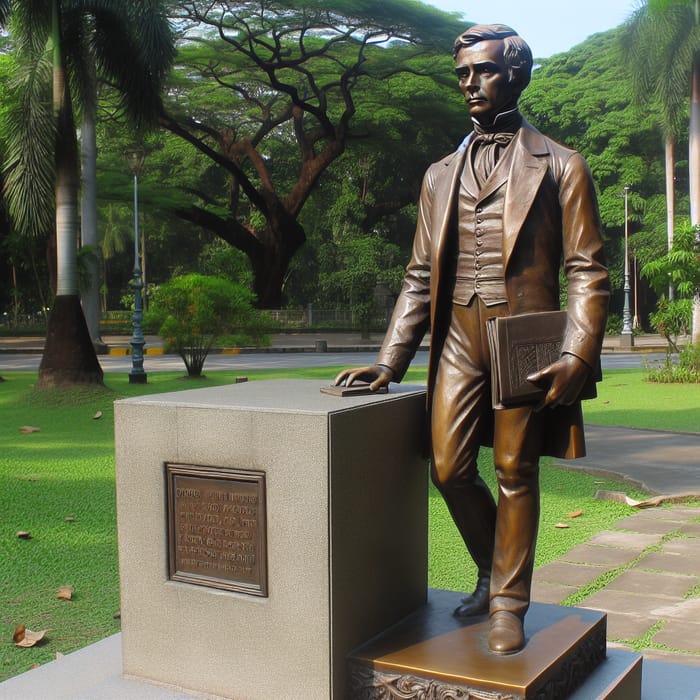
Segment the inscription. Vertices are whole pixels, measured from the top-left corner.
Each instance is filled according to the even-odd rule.
[[[224,470],[208,467],[166,464],[168,491],[168,506],[170,569],[170,579],[258,595],[267,596],[266,568],[265,505],[264,474],[255,472]]]

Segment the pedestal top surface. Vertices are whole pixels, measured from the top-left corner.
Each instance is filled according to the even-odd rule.
[[[232,410],[290,412],[330,414],[368,404],[385,402],[420,394],[425,392],[425,387],[418,385],[391,385],[388,393],[383,394],[340,397],[321,393],[320,389],[331,385],[333,380],[280,379],[237,383],[223,386],[194,389],[129,398],[116,401],[115,405],[150,405],[190,407],[208,407],[223,408]]]

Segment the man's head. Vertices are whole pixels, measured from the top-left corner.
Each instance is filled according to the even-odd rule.
[[[532,69],[532,55],[529,47],[517,34],[513,29],[504,25],[474,25],[456,39],[453,50],[457,74],[460,80],[460,88],[464,94],[472,116],[480,120],[490,121],[500,112],[515,107],[519,96],[529,83]]]

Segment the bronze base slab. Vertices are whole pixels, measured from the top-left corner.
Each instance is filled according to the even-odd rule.
[[[606,614],[595,611],[536,603],[532,603],[525,619],[526,647],[520,652],[507,656],[496,656],[487,647],[489,623],[486,615],[464,622],[451,616],[463,594],[431,589],[427,605],[352,653],[349,658],[349,697],[353,700],[431,700],[515,700],[535,698],[541,700],[566,698],[606,657]]]

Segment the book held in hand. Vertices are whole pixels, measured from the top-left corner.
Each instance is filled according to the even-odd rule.
[[[548,387],[528,381],[527,377],[559,359],[567,321],[566,311],[550,311],[487,319],[487,335],[491,357],[492,403],[495,409],[539,401],[544,397]],[[579,398],[584,399],[596,397],[595,381],[600,378],[597,372],[586,381]]]

